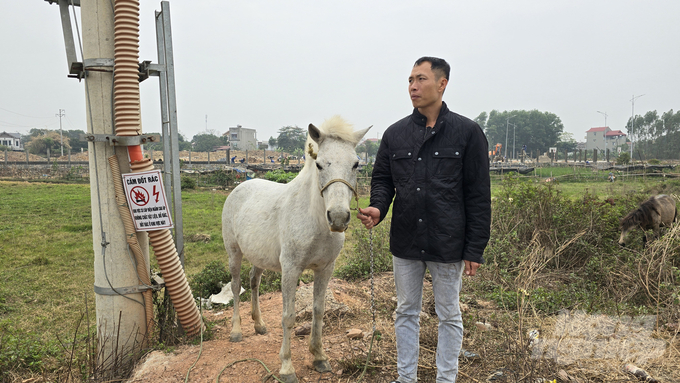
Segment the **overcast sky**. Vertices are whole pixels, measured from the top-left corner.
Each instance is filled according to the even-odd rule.
[[[635,101],[635,114],[680,109],[680,1],[592,0],[385,1],[258,1],[171,0],[170,4],[175,55],[179,130],[188,139],[207,130],[221,134],[237,124],[257,130],[257,139],[266,140],[283,126],[317,124],[337,113],[361,128],[374,125],[367,137],[379,137],[389,125],[412,112],[406,80],[416,59],[425,55],[444,57],[453,68],[444,99],[450,109],[471,118],[492,110],[534,109],[555,113],[577,141],[583,141],[587,129],[605,125],[604,114],[611,129],[623,129],[632,112],[631,97],[645,94]],[[59,129],[58,109],[64,109],[63,128],[86,130],[84,83],[67,77],[67,67],[58,7],[41,0],[3,1],[0,10],[1,57],[0,62],[0,131],[27,133],[33,127]],[[154,11],[160,9],[160,2],[144,0],[141,6],[140,60],[157,62]],[[158,79],[153,77],[141,83],[143,132],[160,132]]]

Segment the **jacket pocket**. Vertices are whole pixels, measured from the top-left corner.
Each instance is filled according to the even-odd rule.
[[[432,152],[434,175],[437,177],[446,177],[458,175],[462,167],[462,150],[457,148],[442,148],[440,149],[436,149]]]
[[[409,149],[402,150],[398,150],[393,152],[390,159],[391,163],[391,170],[394,181],[404,181],[408,179],[413,172],[414,165],[412,160],[413,156],[413,151]]]

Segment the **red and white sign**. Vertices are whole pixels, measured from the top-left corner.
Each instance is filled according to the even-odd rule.
[[[154,170],[143,172],[122,174],[127,201],[137,231],[150,231],[162,229],[168,229],[173,227],[171,216],[162,182],[160,170]]]

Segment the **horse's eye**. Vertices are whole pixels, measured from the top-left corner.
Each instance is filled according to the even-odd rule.
[[[353,170],[357,169],[359,165],[359,164],[357,161],[353,166]]]
[[[317,162],[315,163],[318,170],[322,170],[323,169],[321,165]]]

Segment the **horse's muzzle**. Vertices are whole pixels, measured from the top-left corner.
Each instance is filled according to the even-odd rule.
[[[344,232],[348,227],[350,221],[351,215],[349,211],[343,210],[327,210],[327,220],[331,231],[336,232]]]

